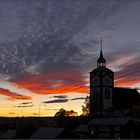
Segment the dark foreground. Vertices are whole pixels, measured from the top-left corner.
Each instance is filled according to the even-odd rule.
[[[3,139],[92,139],[90,138],[99,139],[104,139],[112,138],[110,139],[129,138],[140,138],[140,120],[138,119],[133,118],[129,117],[113,118],[101,118],[91,119],[88,117],[79,116],[81,117],[61,117],[57,118],[53,117],[21,117],[11,118],[1,117],[0,120],[0,138]]]

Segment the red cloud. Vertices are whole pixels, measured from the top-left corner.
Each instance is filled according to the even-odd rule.
[[[7,99],[9,99],[9,100],[22,99],[22,100],[33,99],[29,96],[21,95],[8,91],[10,90],[0,88],[0,94],[6,96],[11,97]]]
[[[49,72],[45,74],[31,75],[26,75],[22,77],[21,77],[15,81],[14,82],[20,86],[24,88],[29,89],[39,94],[56,94],[72,92],[84,93],[88,93],[88,87],[85,85],[87,84],[84,79],[86,78],[79,73],[80,72],[72,71],[58,71],[56,72]]]
[[[85,85],[87,85],[87,82],[85,80],[86,76],[85,78],[83,75],[76,71],[57,71],[55,72],[50,72],[42,74],[32,75],[25,75],[21,77],[17,77],[19,78],[12,82],[15,82],[20,87],[28,89],[38,94],[63,94],[72,92],[83,93],[89,93],[89,88]],[[124,87],[128,87],[133,86],[136,84],[140,83],[139,76],[136,75],[136,73],[133,75],[130,74],[131,71],[127,72],[126,69],[123,70],[116,73],[116,77],[117,81],[115,81],[115,86]]]

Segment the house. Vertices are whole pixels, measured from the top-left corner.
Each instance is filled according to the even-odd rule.
[[[90,133],[91,138],[100,139],[120,139],[118,138],[124,139],[129,138],[127,139],[134,138],[138,138],[140,137],[139,130],[140,124],[140,120],[139,120],[132,118],[95,118],[88,124],[88,128]]]
[[[1,136],[0,134],[0,139],[12,139],[16,137],[16,130],[7,130],[7,131],[2,134]]]
[[[59,138],[62,133],[63,133],[64,129],[65,128],[60,128],[46,127],[41,127],[37,129],[30,138],[31,139],[52,139]]]
[[[81,139],[88,138],[89,138],[89,136],[88,125],[81,125],[77,127],[74,131],[75,135],[77,135],[77,137]]]

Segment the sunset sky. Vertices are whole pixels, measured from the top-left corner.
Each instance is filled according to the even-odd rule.
[[[84,104],[85,98],[89,93],[89,71],[93,70],[96,66],[96,62],[99,56],[100,48],[100,39],[102,36],[103,42],[103,52],[107,62],[107,67],[111,69],[115,72],[115,86],[122,87],[140,88],[140,14],[140,0],[57,0],[7,0],[0,0],[0,108],[0,116],[38,116],[40,111],[40,116],[52,116],[61,108],[68,110],[72,109],[80,114],[82,113],[81,106]]]

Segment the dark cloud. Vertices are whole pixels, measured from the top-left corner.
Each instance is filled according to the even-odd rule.
[[[77,98],[73,98],[70,100],[80,100],[85,99],[83,100],[87,99],[83,97],[79,97]]]
[[[61,99],[69,97],[65,95],[56,95],[58,96],[53,96],[53,98],[60,98]]]
[[[38,113],[34,113],[31,115],[40,115]]]
[[[9,114],[16,114],[13,112],[9,112]]]
[[[63,103],[68,102],[68,99],[57,99],[55,100],[45,101],[42,103]]]
[[[134,62],[136,63],[128,64],[128,65],[123,67],[120,71],[116,72],[116,78],[118,79],[127,77],[131,76],[129,77],[134,77],[135,80],[136,76],[138,79],[140,75],[140,62]]]
[[[116,85],[121,86],[121,85],[126,86],[133,86],[139,83],[140,83],[140,62],[138,61],[140,58],[140,57],[136,59],[135,59],[133,63],[128,63],[123,67],[122,68],[122,69],[117,72],[116,71],[115,77],[117,81],[116,80]]]
[[[132,57],[136,56],[138,61],[140,59],[135,55],[139,55],[139,53],[138,53],[140,50],[139,46],[140,42],[131,42],[133,43],[129,43],[121,46],[115,46],[116,50],[113,50],[112,48],[112,52],[111,52],[107,54],[105,54],[107,59],[108,64],[111,65],[116,61],[119,59],[123,59],[127,57],[131,58]]]
[[[22,1],[11,1],[9,0],[5,2],[1,2],[2,6],[1,18],[6,17],[11,21],[8,22],[3,19],[4,24],[0,24],[3,29],[10,29],[6,30],[8,35],[12,33],[12,37],[15,36],[13,41],[6,39],[6,42],[1,43],[0,48],[1,52],[0,59],[0,73],[11,74],[35,73],[39,72],[55,70],[65,70],[69,69],[82,71],[83,67],[81,67],[81,63],[87,59],[89,55],[87,53],[86,49],[83,49],[81,46],[72,41],[73,37],[87,27],[92,21],[97,20],[98,24],[104,23],[105,28],[111,26],[106,20],[121,8],[123,4],[128,4],[129,2],[119,0],[117,1],[114,0],[105,2],[96,0],[92,1],[88,0],[89,1],[81,0],[75,1],[61,0],[61,2],[56,0],[52,1],[46,0],[37,1],[39,0],[31,0],[30,2]],[[91,41],[93,45],[91,46],[96,46],[96,40],[94,36]],[[88,42],[86,40],[83,44],[85,48],[84,44]],[[9,10],[5,12],[5,9],[9,9]],[[15,30],[15,34],[13,34],[13,30]],[[17,25],[14,28],[13,25]],[[5,35],[1,32],[3,36]]]
[[[20,104],[26,105],[29,104],[32,104],[32,102],[24,102]]]
[[[31,105],[22,105],[14,106],[12,107],[23,108],[29,108],[35,106],[33,104]]]

